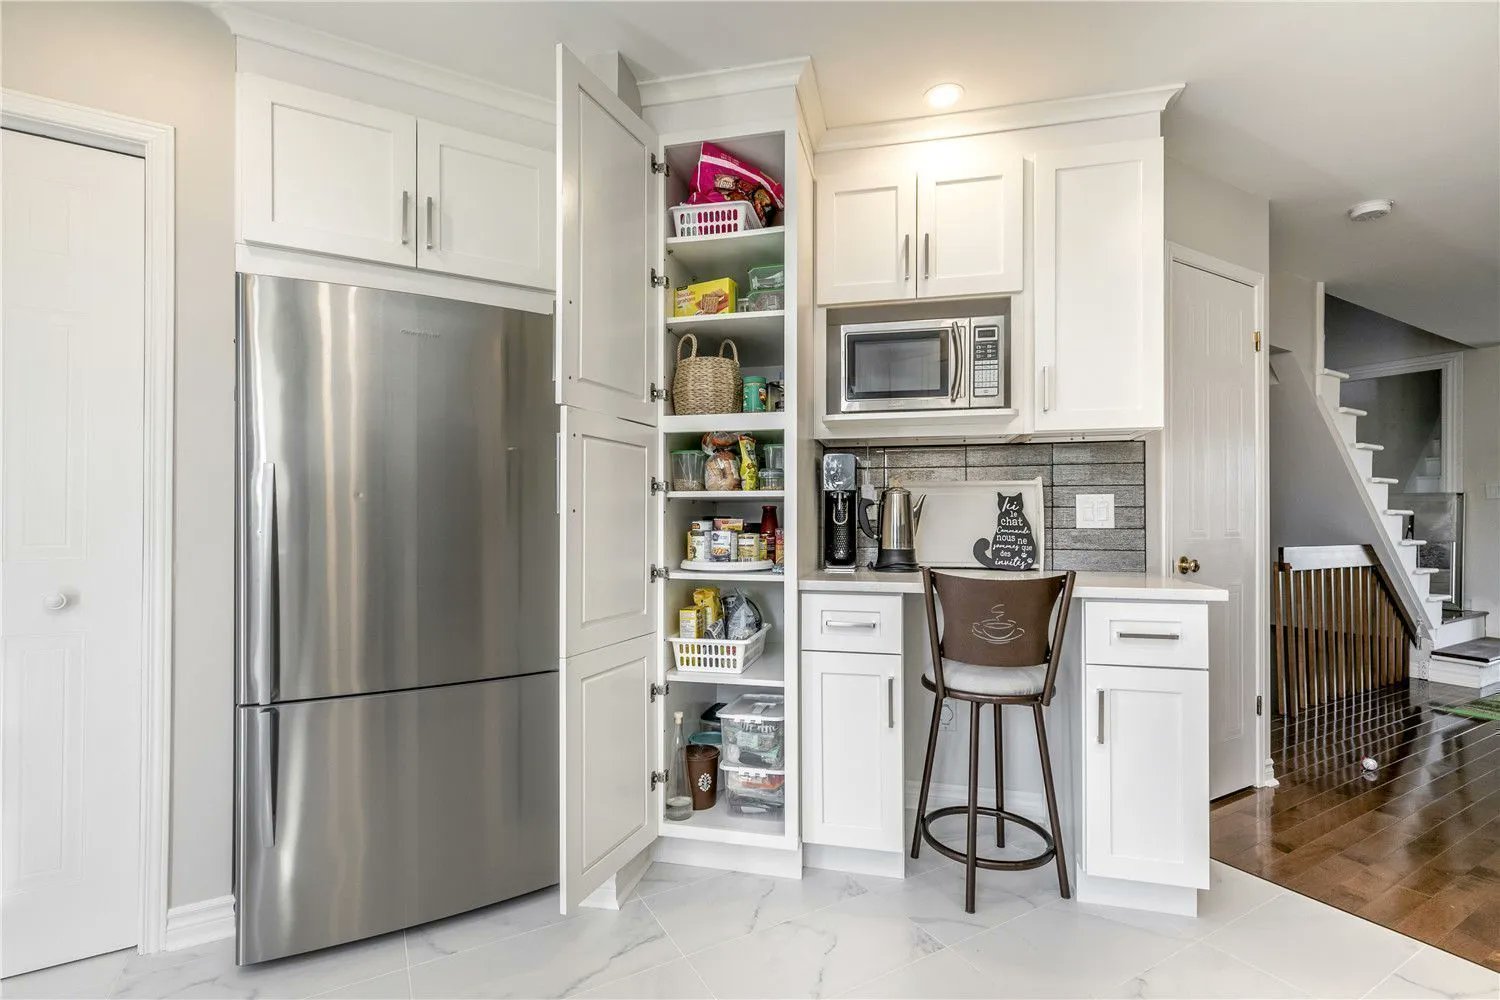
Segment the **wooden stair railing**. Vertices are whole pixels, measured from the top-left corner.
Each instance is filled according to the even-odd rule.
[[[1352,695],[1408,681],[1411,649],[1418,633],[1414,623],[1395,595],[1391,582],[1370,545],[1282,547],[1272,573],[1272,637],[1276,682],[1276,708],[1285,717]]]

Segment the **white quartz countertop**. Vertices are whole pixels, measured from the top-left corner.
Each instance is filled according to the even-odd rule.
[[[1074,598],[1093,599],[1198,602],[1223,602],[1229,597],[1225,590],[1192,582],[1177,576],[1160,576],[1141,573],[1120,573],[1080,571],[1076,574]],[[815,571],[800,577],[799,590],[810,592],[887,593],[922,593],[920,573],[878,572],[865,568],[850,572]],[[1003,579],[1030,579],[1054,574],[1039,571],[1011,572],[960,569],[948,571],[959,575]]]

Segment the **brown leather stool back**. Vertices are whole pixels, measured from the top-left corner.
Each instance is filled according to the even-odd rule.
[[[1036,578],[999,578],[968,576],[922,568],[922,573],[937,696],[948,697],[943,668],[944,658],[980,667],[1011,668],[1047,665],[1046,680],[1039,697],[1044,706],[1051,700],[1075,578],[1074,572]],[[942,613],[941,635],[938,624],[938,604]]]

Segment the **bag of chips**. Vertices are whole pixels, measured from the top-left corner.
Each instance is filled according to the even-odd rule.
[[[724,622],[726,629],[725,639],[734,640],[746,640],[755,635],[763,625],[762,613],[750,598],[743,592],[736,590],[724,596]]]
[[[750,204],[762,226],[769,225],[784,205],[782,186],[764,172],[735,158],[713,143],[705,142],[701,144],[699,160],[691,184],[688,203],[695,204],[736,201],[744,201]]]

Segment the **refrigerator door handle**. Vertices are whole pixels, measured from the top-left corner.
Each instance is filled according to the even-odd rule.
[[[276,539],[276,471],[274,462],[263,462],[260,467],[255,496],[256,501],[254,552],[252,578],[255,591],[251,674],[260,689],[252,700],[263,703],[275,700],[278,694],[279,681],[278,618],[279,592]]]
[[[261,837],[263,849],[275,848],[276,840],[278,784],[279,716],[277,708],[265,708],[256,713],[261,723],[258,727],[258,739],[260,783],[263,800],[261,804]]]

